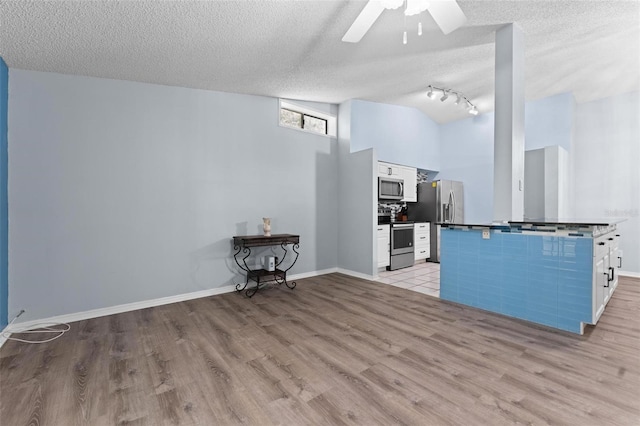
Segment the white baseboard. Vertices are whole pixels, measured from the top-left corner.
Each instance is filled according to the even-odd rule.
[[[303,273],[287,276],[287,280],[293,281],[295,280],[313,277],[327,274],[332,273],[338,272],[338,268],[331,268],[327,269],[317,271],[314,271]]]
[[[373,275],[369,275],[358,272],[353,271],[341,268],[337,268],[336,272],[355,277],[367,280],[377,280],[375,279],[378,278]]]
[[[142,301],[102,308],[75,313],[62,315],[41,319],[12,324],[4,330],[11,333],[13,329],[19,329],[23,330],[44,323],[68,323],[115,314],[169,304],[194,299],[232,292],[236,290],[234,285],[227,286],[160,298]]]
[[[638,272],[629,271],[619,270],[618,273],[618,275],[623,276],[636,278],[640,278],[640,273]]]
[[[8,338],[4,337],[4,333],[6,330],[6,328],[1,331],[3,332],[0,332],[0,348],[1,348],[3,344],[8,340],[6,339]]]
[[[30,328],[46,323],[68,323],[126,312],[179,302],[233,292],[236,290],[234,285],[226,286],[172,296],[136,302],[91,310],[75,313],[62,315],[41,319],[12,324],[6,327],[2,332],[11,332],[18,329],[22,330]],[[286,278],[292,281],[337,272],[338,268],[324,269],[326,270],[314,271],[291,275]],[[0,347],[4,344],[7,339],[0,334]]]

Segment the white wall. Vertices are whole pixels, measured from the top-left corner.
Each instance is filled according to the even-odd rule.
[[[300,259],[290,273],[303,273],[337,266],[337,200],[338,164],[336,140],[277,126],[278,99],[12,69],[9,90],[9,317],[25,308],[24,321],[230,285],[241,279],[232,260],[231,236],[261,233],[262,216],[272,217],[272,233],[300,233]]]
[[[471,223],[490,223],[493,219],[493,201],[494,113],[485,113],[477,116],[442,125],[440,129],[441,139],[440,158],[441,170],[435,179],[447,179],[463,181],[465,187],[465,221]],[[571,146],[571,123],[575,103],[571,94],[563,94],[525,103],[525,151],[550,146]],[[525,177],[524,187],[526,192],[527,182]],[[566,210],[571,215],[571,209],[566,206]],[[572,193],[570,185],[568,191]]]
[[[576,217],[613,219],[620,216],[626,220],[618,226],[622,238],[621,247],[624,253],[623,270],[640,274],[640,92],[626,94],[577,105],[575,114],[573,151],[575,204]]]
[[[493,219],[493,179],[494,139],[494,113],[487,113],[443,125],[441,125],[441,170],[435,178],[463,181],[464,187],[465,223],[491,223]]]
[[[351,134],[350,151],[354,152],[370,148],[375,148],[378,160],[435,171],[440,170],[440,126],[419,110],[415,108],[356,100],[352,100],[351,105]]]
[[[526,150],[530,150],[542,148],[549,146],[559,146],[570,152],[571,148],[572,126],[575,104],[572,93],[564,93],[532,101],[527,102],[525,106],[525,122]]]

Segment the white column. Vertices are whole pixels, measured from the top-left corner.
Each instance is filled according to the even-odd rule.
[[[524,177],[524,38],[521,30],[516,24],[509,24],[496,31],[495,76],[494,186],[494,221],[522,221],[524,213],[524,197],[523,193]]]

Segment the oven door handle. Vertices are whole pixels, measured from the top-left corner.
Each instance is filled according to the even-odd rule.
[[[415,226],[412,224],[393,224],[392,227],[398,229],[412,228]]]

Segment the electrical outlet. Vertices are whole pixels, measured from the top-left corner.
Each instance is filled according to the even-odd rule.
[[[490,239],[490,230],[488,229],[483,229],[482,232],[482,238],[485,239]]]

